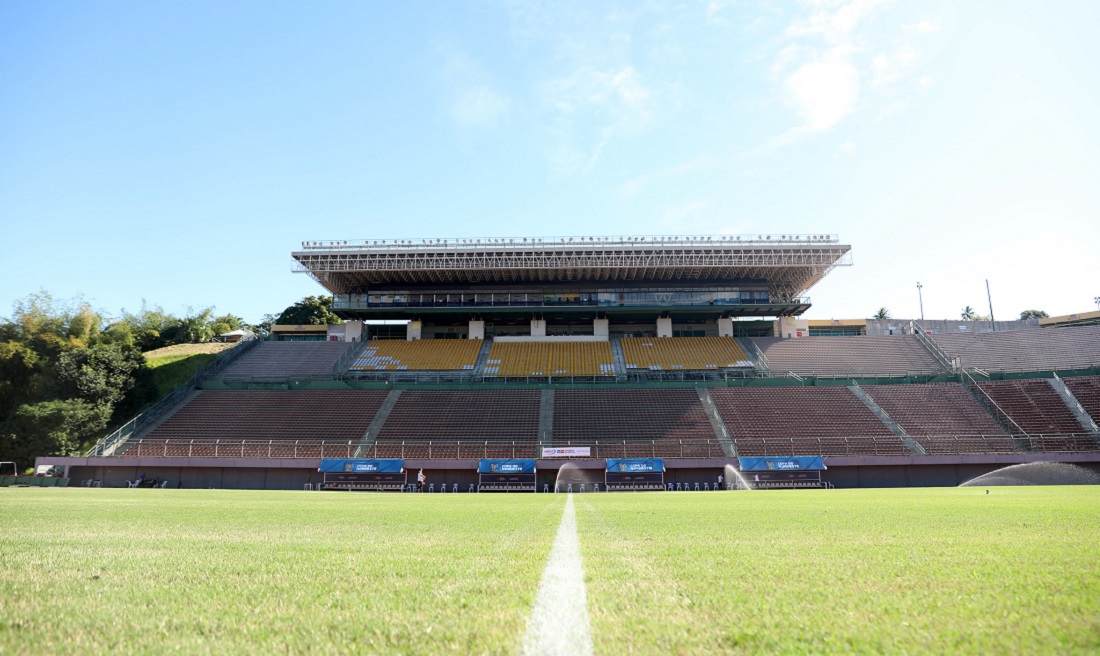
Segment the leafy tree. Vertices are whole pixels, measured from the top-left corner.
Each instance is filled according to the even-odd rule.
[[[285,309],[280,315],[276,323],[282,325],[323,325],[344,323],[341,319],[332,313],[333,298],[329,297],[317,296],[308,296]]]
[[[0,418],[5,417],[24,401],[32,397],[36,378],[41,376],[41,368],[42,360],[38,354],[21,342],[13,341],[0,342]]]
[[[48,292],[40,291],[14,303],[14,314],[6,323],[2,336],[10,340],[20,341],[47,360],[53,360],[69,348],[89,345],[98,335],[105,321],[87,303],[79,299],[67,302],[55,300]]]
[[[116,406],[135,385],[135,372],[146,366],[141,353],[133,349],[125,349],[117,345],[102,343],[91,347],[72,350],[62,355],[57,365],[57,375],[61,396],[80,399],[94,406],[107,408],[108,417]]]
[[[178,334],[179,319],[164,310],[159,306],[149,307],[143,299],[140,311],[135,314],[128,313],[123,309],[121,322],[129,326],[135,342],[139,349],[143,352],[163,347],[176,342],[170,342],[166,339],[165,334],[174,331]]]
[[[891,318],[890,311],[884,307],[880,307],[880,309],[873,315],[873,319],[883,320]]]
[[[0,460],[14,460],[28,466],[35,456],[72,453],[100,434],[112,421],[122,422],[156,397],[156,387],[141,351],[176,343],[209,341],[217,324],[234,330],[242,320],[231,313],[214,319],[212,308],[189,312],[181,319],[156,306],[151,308],[143,301],[140,312],[132,314],[123,310],[121,319],[108,324],[103,314],[79,298],[67,301],[57,300],[43,290],[14,303],[11,318],[0,318]]]
[[[240,329],[244,325],[243,318],[230,314],[219,317],[215,317],[212,321],[213,322],[211,327],[213,336],[217,336],[222,334]]]
[[[95,406],[79,399],[45,401],[33,404],[21,405],[0,427],[0,459],[14,461],[21,465],[30,465],[36,456],[76,454],[82,441],[88,440],[106,426],[110,413],[109,409]]]
[[[1025,310],[1020,313],[1020,320],[1025,320],[1033,318],[1038,319],[1043,318],[1047,318],[1050,316],[1044,311],[1031,309],[1033,310]]]
[[[970,306],[965,306],[961,313],[961,319],[965,321],[972,321],[977,320],[978,316],[975,310]]]

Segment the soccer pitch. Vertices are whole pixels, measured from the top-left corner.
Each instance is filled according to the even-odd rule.
[[[518,653],[566,503],[566,495],[383,494],[0,488],[0,653],[198,652],[453,653]],[[1096,653],[1100,648],[1100,486],[937,489],[585,494],[573,497],[594,653]]]

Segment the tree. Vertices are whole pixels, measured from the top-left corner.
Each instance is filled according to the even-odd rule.
[[[1025,310],[1020,313],[1020,319],[1021,321],[1034,318],[1037,319],[1043,318],[1047,318],[1050,316],[1044,311],[1031,309],[1033,310]]]
[[[164,335],[178,329],[179,319],[164,310],[159,306],[148,307],[147,303],[143,299],[140,311],[136,314],[127,313],[123,308],[121,322],[130,326],[136,344],[142,352],[150,351],[170,344]]]
[[[108,418],[116,405],[122,401],[135,384],[135,373],[146,364],[140,352],[113,344],[102,343],[91,347],[72,350],[62,355],[57,365],[57,375],[60,393],[64,397],[81,399],[93,406],[106,408]]]
[[[21,403],[32,397],[36,378],[40,377],[42,373],[40,356],[21,342],[13,341],[0,342],[0,419],[7,416]]]
[[[972,321],[977,320],[978,316],[975,310],[970,306],[965,306],[961,313],[961,319],[965,321]]]
[[[254,333],[261,339],[266,339],[270,332],[271,326],[277,322],[277,315],[271,314],[264,314],[258,323],[252,324],[244,324],[243,327]]]
[[[307,296],[300,301],[288,307],[280,314],[276,323],[282,325],[317,325],[340,324],[344,322],[332,312],[333,299],[329,297],[315,296]]]
[[[211,329],[214,337],[226,333],[240,329],[244,324],[242,318],[231,314],[213,318]]]
[[[36,456],[55,455],[71,455],[77,453],[82,441],[88,440],[105,427],[110,413],[108,409],[98,408],[79,399],[54,400],[20,406],[0,427],[0,459],[14,461],[21,465],[30,465]]]
[[[891,318],[890,311],[884,307],[880,307],[880,309],[873,315],[873,319],[883,320]]]

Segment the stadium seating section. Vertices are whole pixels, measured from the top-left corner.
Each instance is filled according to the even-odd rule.
[[[930,454],[947,453],[978,453],[1011,452],[1017,449],[1014,443],[992,417],[957,383],[935,384],[874,385],[863,388],[879,406]]]
[[[374,452],[378,457],[461,457],[457,448],[445,448],[446,442],[488,440],[526,444],[527,452],[519,457],[533,457],[539,424],[540,392],[535,390],[405,390],[401,395],[377,437]],[[515,457],[510,448],[503,447],[491,455],[480,455],[476,457]],[[431,441],[439,443],[429,455],[428,446],[401,445],[403,441],[422,442]]]
[[[1033,438],[1031,448],[1037,451],[1062,451],[1095,450],[1098,446],[1084,431],[1080,424],[1047,379],[983,382],[978,385],[1016,425]]]
[[[595,446],[595,457],[721,457],[723,448],[697,389],[593,384],[594,390],[560,386],[547,390],[514,387],[487,389],[472,385],[453,390],[407,389],[393,392],[395,404],[367,435],[390,390],[214,390],[195,392],[179,409],[117,450],[118,455],[254,457],[350,457],[463,458],[538,456],[538,446]],[[915,441],[928,454],[1095,451],[1100,447],[1049,379],[989,380],[970,386],[948,383],[862,385],[862,389],[909,437],[899,436],[846,385],[712,387],[708,392],[740,455],[913,455]],[[937,370],[931,354],[912,336],[871,337],[753,338],[775,372],[854,376],[862,372],[901,373]],[[936,336],[945,350],[990,370],[1024,367],[1054,369],[1099,363],[1100,326],[995,334]],[[494,342],[484,365],[487,376],[613,376],[614,368],[610,342]],[[375,340],[365,345],[351,369],[366,371],[471,371],[477,366],[482,340]],[[246,353],[220,376],[225,382],[327,376],[350,344],[318,342],[265,342]],[[624,359],[631,369],[689,370],[747,366],[749,361],[734,338],[623,338]],[[1065,384],[1093,419],[1100,419],[1100,376],[1064,378]]]
[[[752,367],[752,363],[734,339],[730,337],[666,337],[662,338],[623,338],[622,345],[626,369],[669,370],[696,370],[717,369],[733,367]]]
[[[353,371],[432,371],[450,371],[473,370],[482,344],[482,340],[459,340],[439,339],[410,341],[409,340],[372,340],[363,349],[349,369]]]
[[[711,390],[711,396],[737,447],[740,456],[776,456],[802,454],[843,455],[902,455],[912,453],[847,387],[788,387],[784,388],[723,388]]]
[[[219,376],[224,379],[303,378],[313,376],[330,376],[338,359],[346,352],[350,345],[343,342],[321,342],[262,342],[231,365]]]
[[[959,357],[963,367],[972,368],[976,367],[988,371],[1039,371],[1080,369],[1100,364],[1100,326],[1064,327],[988,333],[931,335],[932,339],[951,357]]]
[[[772,372],[791,372],[801,375],[836,375],[930,373],[943,369],[923,345],[912,335],[890,336],[855,336],[843,337],[825,336],[788,339],[774,338],[750,338],[765,356]]]
[[[501,377],[514,376],[615,376],[613,355],[608,341],[595,342],[493,342],[484,369],[485,375]]]
[[[197,452],[191,442],[284,442],[289,446],[297,442],[333,441],[359,441],[388,393],[380,390],[285,390],[239,391],[201,391],[176,412],[146,434],[142,441],[142,449],[151,449],[148,454],[155,454],[162,450],[157,444],[175,445],[175,450],[167,455],[235,455],[231,452],[213,452],[213,446]],[[271,455],[286,455],[285,447]],[[296,451],[304,458],[311,452]],[[260,450],[255,453],[262,455],[268,452]]]
[[[706,444],[715,440],[714,431],[695,389],[614,389],[610,390],[556,390],[554,397],[554,444],[600,442],[600,457],[721,457],[720,449]]]
[[[1100,377],[1092,376],[1088,377],[1070,378],[1064,380],[1066,385],[1086,411],[1096,421],[1100,421]]]

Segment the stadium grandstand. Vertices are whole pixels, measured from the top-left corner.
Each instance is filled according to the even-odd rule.
[[[41,458],[37,464],[62,466],[77,481],[117,486],[144,473],[183,487],[294,488],[320,486],[320,459],[401,460],[406,472],[430,471],[434,483],[465,491],[477,488],[481,460],[522,458],[537,475],[536,491],[547,488],[564,462],[596,470],[611,458],[662,459],[665,483],[710,483],[741,458],[815,456],[828,467],[815,481],[834,486],[952,485],[1005,465],[1038,461],[1072,462],[1100,470],[1100,326],[1087,321],[1023,322],[983,326],[938,322],[850,320],[806,321],[810,289],[835,267],[848,265],[850,248],[832,235],[762,235],[381,240],[307,242],[294,254],[295,268],[331,292],[341,326],[277,326],[270,341],[244,340],[230,348],[199,377],[102,440],[85,457]],[[783,472],[770,472],[767,488],[784,487]],[[806,478],[791,477],[790,487],[804,486]]]

